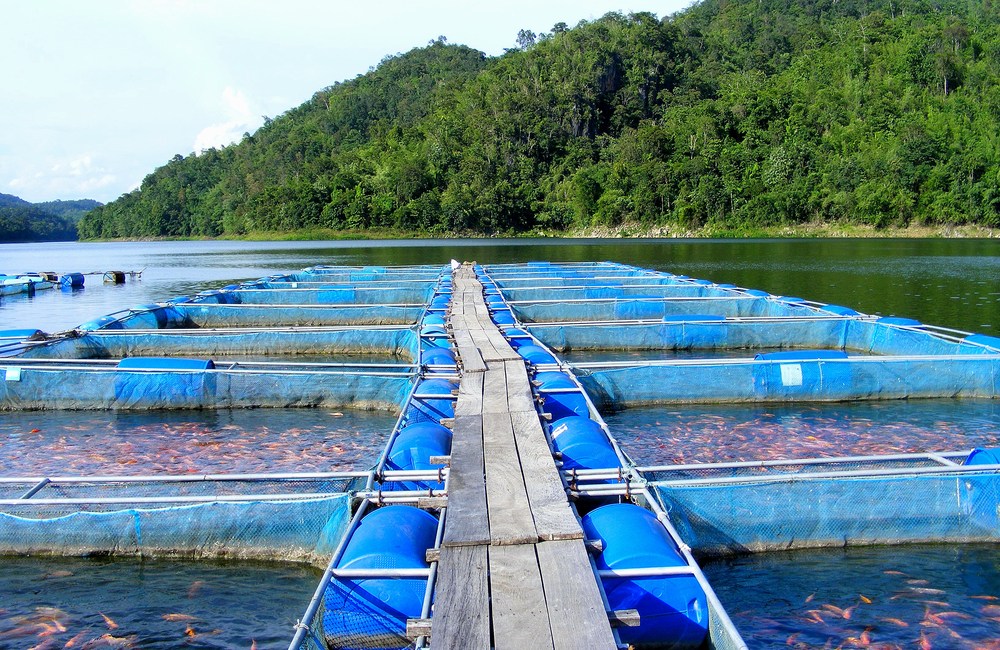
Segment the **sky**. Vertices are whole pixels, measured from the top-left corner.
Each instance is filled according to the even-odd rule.
[[[521,0],[482,2],[475,0],[384,0],[345,2],[341,0],[0,0],[3,29],[0,48],[0,191],[32,202],[86,198],[107,202],[137,187],[145,175],[175,156],[227,145],[262,126],[264,115],[273,118],[309,99],[316,91],[366,72],[385,56],[423,46],[439,36],[496,55],[513,46],[519,29],[548,32],[555,23],[595,19],[611,11],[630,12],[648,11],[662,17],[684,9],[691,0],[649,0],[642,4],[620,0]]]

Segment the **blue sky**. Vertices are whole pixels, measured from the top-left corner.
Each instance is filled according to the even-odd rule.
[[[691,4],[686,0],[659,0],[642,4],[612,0],[515,0],[506,2],[385,0],[370,3],[333,0],[0,0],[4,35],[0,43],[0,193],[14,194],[30,201],[91,198],[106,202],[138,186],[144,176],[176,155],[228,144],[262,125],[264,115],[274,117],[308,99],[317,90],[364,73],[385,56],[426,44],[440,35],[495,56],[513,45],[519,29],[546,32],[559,21],[572,25],[613,12],[649,11],[664,17]]]

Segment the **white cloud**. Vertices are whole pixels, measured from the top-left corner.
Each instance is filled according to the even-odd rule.
[[[211,148],[223,147],[239,140],[245,132],[255,130],[260,118],[255,117],[250,107],[250,103],[244,92],[228,85],[223,91],[222,96],[223,111],[228,119],[208,126],[202,129],[197,135],[194,142],[194,151],[198,153]]]
[[[117,175],[96,162],[92,154],[83,154],[63,159],[49,160],[40,168],[32,167],[22,168],[19,174],[7,182],[7,186],[22,198],[31,201],[42,201],[56,199],[95,198],[94,193],[113,186],[119,181]]]

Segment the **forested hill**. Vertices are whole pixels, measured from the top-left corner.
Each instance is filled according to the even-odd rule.
[[[442,41],[387,59],[368,74],[320,91],[308,102],[271,121],[237,145],[171,160],[146,178],[140,189],[88,214],[79,225],[83,237],[204,236],[328,228],[340,230],[396,229],[434,233],[504,233],[624,223],[694,229],[704,225],[732,228],[828,221],[887,225],[971,223],[1000,226],[1000,8],[974,0],[708,0],[662,21],[652,14],[612,15],[569,29],[561,23],[540,37],[523,30],[516,48],[497,58]]]
[[[13,195],[0,194],[0,242],[72,240],[77,238],[77,223],[86,212],[100,206],[99,202],[88,199],[64,201],[59,200],[39,203],[31,203]]]

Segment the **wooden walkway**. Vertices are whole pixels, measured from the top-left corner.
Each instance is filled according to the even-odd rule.
[[[614,638],[584,543],[582,530],[568,503],[564,485],[555,464],[540,421],[524,363],[492,321],[483,297],[483,287],[468,264],[454,271],[451,324],[463,371],[455,410],[446,525],[439,560],[435,603],[431,624],[432,649],[615,648]]]

